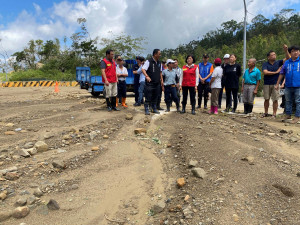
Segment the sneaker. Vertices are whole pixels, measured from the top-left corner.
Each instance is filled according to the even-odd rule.
[[[197,109],[200,109],[202,107],[199,105],[198,104]]]
[[[207,109],[207,105],[206,106],[205,104],[204,109]]]

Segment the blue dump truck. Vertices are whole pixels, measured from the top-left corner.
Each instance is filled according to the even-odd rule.
[[[76,80],[79,84],[81,89],[85,89],[89,91],[93,96],[97,97],[101,94],[105,95],[104,83],[102,81],[102,76],[96,75],[91,75],[91,72],[90,67],[76,67]],[[125,62],[124,66],[127,68],[128,72],[128,77],[126,78],[127,90],[128,91],[133,91],[134,89],[134,79],[133,68],[135,64],[137,64],[138,63],[134,60],[125,60]]]

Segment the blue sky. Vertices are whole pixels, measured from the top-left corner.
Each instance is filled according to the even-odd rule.
[[[34,39],[38,39],[47,40],[57,38],[61,39],[65,36],[69,37],[78,29],[77,18],[84,17],[87,19],[87,27],[92,37],[111,37],[110,31],[116,35],[123,32],[136,37],[143,36],[147,38],[148,45],[146,47],[147,51],[154,48],[174,48],[181,44],[187,43],[206,33],[219,27],[224,22],[233,19],[239,22],[243,20],[243,0],[212,0],[208,1],[192,0],[63,0],[0,0],[0,36],[2,48],[11,53],[22,50],[29,40]],[[267,17],[270,17],[284,8],[292,8],[299,12],[300,10],[300,0],[253,0],[249,5],[249,22],[256,15],[260,13]]]

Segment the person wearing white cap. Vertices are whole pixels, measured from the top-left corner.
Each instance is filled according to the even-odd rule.
[[[176,84],[178,87],[179,82],[178,77],[175,70],[174,69],[173,70],[175,61],[171,59],[169,59],[166,61],[167,69],[163,70],[162,73],[164,84],[164,89],[166,106],[167,106],[166,112],[169,112],[172,100],[175,102],[177,111],[178,112],[180,111],[179,106],[179,100],[177,95]]]
[[[222,104],[223,91],[225,86],[224,81],[225,78],[223,73],[221,84],[222,84],[221,90],[219,94],[218,108],[220,109]],[[225,54],[223,58],[223,65],[222,63],[221,67],[223,70],[224,71],[225,66],[229,64],[229,60],[230,56],[229,54]],[[232,100],[231,98],[230,105],[231,106],[232,104]]]

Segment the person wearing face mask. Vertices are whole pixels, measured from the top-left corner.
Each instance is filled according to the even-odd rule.
[[[186,58],[186,63],[187,63],[184,67],[183,65],[182,71],[183,71],[180,78],[180,89],[182,90],[183,96],[182,105],[182,109],[181,114],[186,113],[186,107],[188,94],[189,92],[190,97],[190,101],[192,108],[191,112],[194,116],[195,114],[195,107],[196,101],[195,97],[197,88],[199,81],[199,70],[198,66],[193,63],[195,63],[195,59],[192,55],[188,55]]]
[[[241,76],[241,67],[240,65],[236,63],[236,57],[234,54],[230,54],[229,64],[225,66],[224,70],[226,95],[226,108],[225,112],[235,113],[237,108],[238,100],[239,79]],[[233,109],[230,109],[230,101],[232,95],[233,96],[234,106],[233,104]]]

